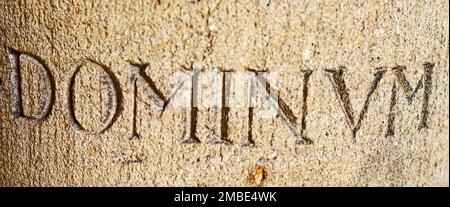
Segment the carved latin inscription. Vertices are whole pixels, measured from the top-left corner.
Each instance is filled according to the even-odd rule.
[[[92,60],[86,60],[75,69],[68,81],[68,89],[65,94],[67,98],[66,109],[69,123],[77,130],[89,133],[103,133],[114,124],[123,110],[123,96],[119,81],[109,67]],[[10,83],[12,113],[14,118],[23,118],[36,121],[40,121],[50,116],[55,100],[55,82],[51,72],[43,60],[35,55],[10,48],[7,49],[11,65]],[[312,95],[308,91],[312,70],[299,70],[298,77],[302,79],[298,87],[302,89],[302,99],[297,101],[301,102],[300,120],[278,91],[269,81],[266,76],[267,71],[259,71],[254,69],[244,68],[249,78],[248,83],[248,105],[245,106],[248,111],[248,117],[247,145],[254,145],[253,124],[255,117],[254,109],[258,106],[255,101],[258,97],[264,99],[275,110],[277,115],[297,139],[296,144],[312,144],[313,140],[306,135],[308,108],[308,97]],[[201,70],[191,67],[184,67],[184,79],[178,82],[172,93],[167,96],[162,93],[153,80],[145,71],[150,65],[145,63],[130,63],[131,70],[128,84],[132,86],[131,125],[130,139],[139,137],[137,122],[138,85],[140,81],[152,92],[151,98],[161,110],[160,118],[169,104],[175,100],[175,95],[182,93],[189,96],[186,107],[190,115],[185,131],[189,131],[188,135],[183,139],[182,143],[200,143],[201,141],[197,133],[198,117],[200,100],[209,99],[201,96],[199,89],[199,80],[202,74]],[[402,91],[408,103],[411,104],[419,90],[423,88],[422,107],[419,122],[419,129],[428,128],[428,110],[432,86],[433,63],[426,62],[423,66],[424,73],[413,89],[405,74],[406,66],[398,66],[391,68],[395,80],[392,84],[387,127],[385,137],[392,136],[396,133],[394,124],[399,91]],[[362,108],[359,113],[355,113],[344,77],[345,67],[341,66],[337,69],[325,70],[326,75],[329,79],[352,135],[355,142],[357,133],[361,127],[365,118],[374,94],[387,70],[383,68],[376,68]],[[229,130],[228,124],[230,117],[230,112],[234,106],[230,106],[231,82],[232,76],[242,70],[221,70],[215,75],[219,75],[220,84],[212,85],[219,87],[220,99],[214,107],[220,108],[220,140],[214,143],[233,143]],[[24,70],[29,75],[40,74],[39,81],[43,87],[38,87],[39,91],[44,97],[40,107],[36,108],[37,113],[31,114],[24,111],[23,74]],[[94,91],[93,87],[77,86],[78,82],[89,85],[92,80],[93,72],[82,75],[86,68],[94,68],[95,73],[101,73],[100,84],[93,85],[106,85],[105,96],[100,93],[91,95],[78,91],[83,90]],[[94,118],[101,118],[105,114],[101,127],[95,130],[90,129],[87,125],[80,121],[85,116],[77,114],[77,110],[87,109],[87,116]],[[95,104],[90,107],[84,104],[76,105],[77,101],[86,98],[91,98],[96,95],[100,96],[100,100],[106,100],[106,108],[101,104]],[[100,116],[90,113],[95,107],[100,107]],[[21,68],[24,64],[32,65],[28,71]],[[185,84],[189,84],[189,90],[182,91],[182,89]],[[96,120],[90,120],[86,123],[101,123]]]

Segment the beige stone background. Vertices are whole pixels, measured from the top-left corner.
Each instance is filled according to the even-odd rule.
[[[106,0],[94,1],[74,0],[50,1],[0,0],[0,186],[251,186],[257,184],[265,186],[449,186],[449,180],[449,85],[449,21],[449,2],[445,0],[415,0],[395,1],[381,0],[359,1],[273,0],[249,1],[112,1]],[[129,139],[133,99],[129,61],[150,63],[146,71],[165,95],[173,89],[169,78],[184,67],[195,65],[205,71],[224,69],[243,71],[247,68],[266,69],[270,72],[280,72],[285,83],[282,95],[297,117],[301,117],[302,93],[302,77],[287,75],[306,68],[313,71],[309,84],[307,125],[306,132],[314,143],[309,145],[295,145],[296,138],[279,118],[254,120],[253,132],[255,146],[245,146],[248,120],[246,108],[231,109],[229,129],[233,145],[215,144],[211,141],[220,133],[220,109],[200,109],[197,133],[201,144],[182,144],[183,132],[187,127],[185,111],[169,107],[161,118],[142,83],[138,83],[138,131],[141,138]],[[72,72],[88,58],[108,66],[119,80],[123,95],[123,111],[111,128],[102,134],[92,135],[74,130],[65,114],[67,87]],[[13,119],[11,112],[11,64],[6,47],[31,53],[42,58],[54,76],[56,89],[55,105],[48,119],[38,122],[22,119]],[[434,63],[429,108],[428,129],[418,131],[423,94],[423,88],[419,90],[411,105],[407,104],[403,91],[399,90],[395,124],[396,134],[391,137],[385,137],[391,89],[395,81],[391,68],[397,65],[407,66],[406,75],[413,87],[420,79],[425,61]],[[91,65],[82,69],[76,83],[77,95],[75,108],[81,124],[97,129],[107,115],[107,86],[102,79],[102,72]],[[354,141],[330,81],[323,70],[345,66],[345,79],[355,113],[361,111],[376,67],[387,67],[386,73],[373,94],[366,116]],[[42,78],[36,70],[39,66],[31,60],[23,59],[21,63],[24,109],[27,114],[36,113],[43,99]],[[252,175],[261,182],[248,182]],[[257,176],[263,170],[263,178]]]

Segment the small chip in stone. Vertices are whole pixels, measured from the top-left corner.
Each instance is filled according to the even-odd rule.
[[[273,152],[268,155],[268,159],[272,159],[272,160],[277,158],[277,154],[278,156],[277,152]]]
[[[264,181],[266,177],[266,173],[264,167],[259,165],[255,165],[255,166],[250,168],[249,171],[248,175],[246,180],[249,185],[260,186],[262,186]]]

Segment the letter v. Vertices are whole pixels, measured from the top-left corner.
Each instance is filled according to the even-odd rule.
[[[353,110],[352,104],[350,102],[350,96],[343,77],[345,67],[340,66],[338,70],[325,70],[333,86],[333,88],[339,101],[347,120],[347,122],[352,132],[354,143],[356,140],[356,132],[360,129],[361,125],[369,106],[370,98],[376,89],[386,70],[381,68],[377,68],[374,74],[374,79],[370,87],[363,107],[359,115],[357,120],[355,120],[355,114]]]

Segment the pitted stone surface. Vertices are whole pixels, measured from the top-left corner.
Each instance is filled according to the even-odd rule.
[[[0,186],[339,186],[449,186],[449,88],[448,84],[449,66],[449,4],[447,0],[421,1],[318,1],[314,0],[258,1],[53,1],[0,1]],[[178,84],[171,79],[180,72],[193,78],[196,70],[200,76],[199,90],[218,89],[219,107],[176,107],[167,101]],[[235,107],[242,97],[248,97],[248,88],[239,86],[246,81],[233,77],[223,84],[223,77],[232,77],[241,74],[254,75],[256,71],[263,71],[264,76],[279,93],[272,98],[279,111],[268,111],[260,107]],[[221,107],[222,97],[229,97],[232,104],[230,108]],[[218,79],[207,79],[206,73],[219,74]],[[215,100],[200,93],[200,101]],[[222,96],[222,92],[228,90],[229,96]]]

